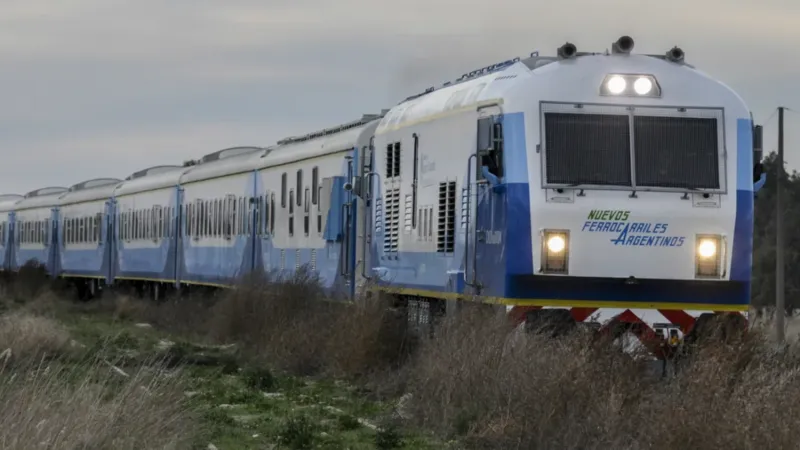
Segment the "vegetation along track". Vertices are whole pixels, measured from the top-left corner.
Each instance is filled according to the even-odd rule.
[[[313,278],[261,284],[257,280],[217,295],[166,300],[158,304],[110,292],[93,302],[75,303],[65,300],[58,285],[26,274],[3,285],[3,313],[0,325],[2,377],[0,401],[13,406],[0,412],[1,437],[7,448],[220,448],[562,448],[712,448],[793,447],[800,414],[800,354],[794,346],[776,355],[759,328],[732,343],[706,342],[673,379],[663,383],[647,375],[640,361],[607,347],[591,347],[579,332],[556,340],[514,334],[506,322],[467,310],[455,321],[443,321],[434,339],[408,340],[401,321],[374,303],[340,304],[321,301]]]

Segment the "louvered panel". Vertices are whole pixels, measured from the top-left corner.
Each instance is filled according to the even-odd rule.
[[[461,228],[466,229],[469,220],[470,212],[470,203],[469,192],[468,188],[462,188],[461,203]]]
[[[383,203],[381,198],[375,198],[375,233],[378,234],[382,233],[383,229]]]
[[[410,234],[413,228],[412,224],[413,206],[413,195],[409,194],[405,196],[404,205],[404,210],[403,214],[404,218],[404,231],[406,234]]]
[[[397,252],[399,243],[400,225],[400,191],[398,187],[394,189],[388,189],[384,197],[385,201],[384,207],[385,211],[384,232],[384,252],[389,253]]]
[[[437,251],[443,253],[452,253],[454,249],[454,242],[456,215],[455,209],[456,203],[456,183],[453,181],[439,184],[439,211],[437,237]]]

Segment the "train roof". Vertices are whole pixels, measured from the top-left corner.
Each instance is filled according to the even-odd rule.
[[[0,194],[0,202],[14,201],[15,202],[23,198],[23,196],[19,194]]]
[[[14,194],[4,194],[0,196],[0,212],[6,212],[14,210],[14,206],[24,197],[22,195]]]
[[[124,182],[116,178],[95,178],[78,183],[70,187],[68,191],[62,194],[59,199],[59,205],[66,205],[84,202],[109,199],[113,194],[118,184]]]
[[[184,167],[185,166],[171,165],[158,165],[156,166],[148,167],[148,168],[137,171],[125,178],[125,181],[128,181],[147,176],[170,172],[176,169]]]
[[[482,103],[489,104],[501,101],[503,88],[515,78],[522,74],[528,74],[531,70],[518,60],[493,72],[455,83],[447,84],[438,89],[430,88],[422,93],[408,98],[403,101],[390,110],[383,118],[377,128],[376,135],[418,122],[426,118],[457,111],[463,108],[468,107],[473,109]],[[503,81],[507,82],[501,85]]]
[[[507,81],[529,74],[553,63],[565,62],[570,63],[588,56],[610,56],[608,49],[604,52],[578,52],[573,46],[574,56],[564,57],[561,52],[564,46],[557,50],[558,56],[541,56],[537,50],[526,57],[516,57],[465,73],[455,80],[446,82],[438,87],[432,86],[419,93],[406,98],[389,111],[378,126],[376,134],[406,126],[433,116],[466,107],[475,108],[483,104],[496,103],[502,99],[504,91],[514,83]],[[683,60],[683,51],[676,47],[662,55],[630,53],[631,57],[642,57],[663,60],[669,59],[672,63],[695,69]],[[670,53],[677,50],[681,55],[678,59],[670,59]],[[611,45],[616,46],[620,40]]]
[[[211,179],[258,169],[263,155],[272,150],[261,147],[256,147],[236,147],[220,150],[207,155],[200,159],[197,165],[190,166],[182,174],[179,180],[180,184],[186,184],[203,180]]]
[[[262,157],[261,167],[271,167],[351,149],[357,145],[359,137],[366,131],[370,131],[376,127],[386,112],[385,110],[378,114],[365,114],[359,119],[333,127],[321,130],[301,136],[287,138],[279,141],[275,147],[270,148],[270,152],[265,153]]]
[[[183,173],[190,169],[190,167],[176,166],[156,166],[138,171],[126,178],[126,180],[116,186],[113,192],[113,196],[116,197],[154,190],[177,186]]]
[[[28,209],[57,206],[59,202],[59,197],[69,189],[65,187],[54,187],[45,187],[26,193],[24,197],[15,204],[14,209],[18,211]]]

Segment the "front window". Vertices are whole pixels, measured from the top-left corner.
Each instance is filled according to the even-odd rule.
[[[724,171],[722,121],[722,111],[717,109],[664,108],[559,104],[543,104],[542,137],[544,186],[553,188],[562,187],[579,187],[583,188],[686,191],[725,192]]]

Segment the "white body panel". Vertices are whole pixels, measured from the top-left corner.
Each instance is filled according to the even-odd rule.
[[[263,190],[256,195],[275,195],[275,215],[269,220],[274,220],[274,234],[270,237],[275,248],[319,249],[325,246],[323,235],[327,221],[328,200],[329,192],[323,192],[323,179],[342,175],[344,158],[349,152],[340,150],[339,152],[329,152],[319,155],[310,154],[296,162],[288,163],[286,157],[279,154],[272,160],[272,155],[267,156],[267,163],[276,163],[258,171],[259,183]],[[318,175],[316,205],[313,201],[313,172],[316,167]],[[300,205],[297,204],[297,173],[302,170]],[[285,206],[282,200],[282,174],[286,174],[286,183]],[[309,232],[307,236],[304,231],[304,216],[309,216]],[[289,217],[294,217],[294,229],[290,236]],[[290,206],[290,199],[294,204]]]
[[[235,245],[234,236],[248,229],[250,205],[245,201],[251,194],[252,172],[241,172],[204,179],[199,179],[182,184],[184,205],[199,205],[201,201],[206,201],[206,208],[208,219],[204,221],[200,220],[199,214],[192,214],[193,223],[189,223],[193,245],[200,245],[206,247],[226,247]],[[211,210],[223,211],[214,215]],[[227,229],[229,222],[231,227]]]
[[[97,200],[72,203],[61,206],[59,212],[60,229],[63,237],[62,241],[66,250],[88,250],[97,248],[100,241],[103,214],[105,213],[108,199],[97,199]]]
[[[140,190],[135,193],[130,193],[116,197],[117,226],[119,235],[126,249],[151,249],[160,248],[166,232],[160,231],[158,227],[168,226],[172,227],[174,222],[166,223],[151,219],[155,205],[167,208],[174,202],[176,186],[158,188],[151,190]],[[145,218],[136,222],[138,229],[134,229],[134,222],[125,218],[122,214],[131,214],[137,211],[144,212]]]

